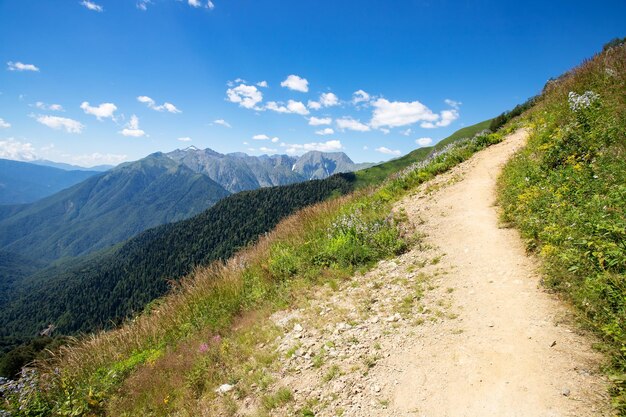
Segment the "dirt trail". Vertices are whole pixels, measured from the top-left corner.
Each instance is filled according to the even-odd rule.
[[[404,357],[390,358],[390,362],[405,369],[393,394],[394,408],[405,411],[416,409],[424,416],[593,416],[602,414],[595,406],[605,396],[606,388],[601,378],[590,376],[597,365],[598,356],[590,349],[590,341],[576,334],[572,328],[558,323],[567,313],[559,303],[540,289],[536,265],[525,253],[521,239],[516,231],[499,227],[497,210],[494,206],[496,180],[502,166],[525,141],[526,132],[520,130],[505,141],[478,154],[458,170],[462,172],[463,180],[442,190],[423,204],[416,198],[403,202],[410,217],[423,219],[428,241],[446,253],[441,264],[453,269],[442,284],[454,288],[454,301],[460,310],[462,334],[453,335],[446,331],[446,323],[438,332],[427,337]]]
[[[280,351],[280,363],[272,370],[273,388],[287,387],[294,393],[290,406],[273,410],[272,415],[298,415],[337,416],[505,417],[608,416],[607,384],[598,370],[602,357],[591,349],[592,341],[567,323],[571,314],[564,305],[540,287],[536,263],[526,255],[521,239],[515,230],[499,227],[497,208],[494,204],[496,179],[504,163],[525,143],[526,131],[519,131],[500,144],[490,147],[447,173],[436,178],[399,204],[419,232],[426,232],[425,243],[391,261],[383,261],[373,270],[363,275],[357,275],[337,288],[324,288],[301,309],[276,313],[272,318],[283,334],[270,348]],[[240,415],[254,415],[260,404],[258,396],[240,398]]]

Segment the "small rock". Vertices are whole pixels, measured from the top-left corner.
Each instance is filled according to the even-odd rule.
[[[563,396],[569,397],[571,392],[570,389],[566,388],[564,388],[561,393],[562,393]]]
[[[553,341],[550,346],[550,347],[554,347],[557,343],[556,341]]]
[[[302,332],[303,331],[303,327],[299,324],[295,324],[293,330],[298,333]]]
[[[224,394],[233,390],[234,386],[229,384],[223,384],[214,391],[219,394]]]

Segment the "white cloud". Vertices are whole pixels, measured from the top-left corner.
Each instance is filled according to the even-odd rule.
[[[459,108],[462,104],[462,102],[457,101],[449,99],[445,99],[444,102],[451,107],[455,109],[459,109]]]
[[[210,0],[208,0],[206,5],[206,9],[207,8],[211,10],[213,10],[215,7],[214,3]]]
[[[104,11],[103,7],[91,1],[87,0],[83,0],[80,4],[90,10],[98,12],[102,12]]]
[[[247,85],[242,83],[238,86],[227,90],[227,96],[229,101],[234,103],[238,103],[242,107],[249,109],[254,109],[258,103],[260,103],[263,99],[263,94],[254,86]]]
[[[332,123],[332,118],[326,117],[328,118],[323,118],[311,117],[308,124],[312,126],[329,125]]]
[[[291,100],[289,100],[286,106],[273,101],[267,103],[266,109],[274,111],[280,113],[290,113],[302,115],[308,115],[309,113],[306,107],[302,102]]]
[[[316,134],[321,135],[330,135],[334,134],[334,130],[331,128],[324,128],[326,129],[319,130],[315,132]]]
[[[330,140],[330,141],[315,143],[295,144],[291,144],[281,143],[281,147],[286,148],[285,152],[288,154],[301,154],[310,151],[315,150],[325,152],[329,152],[338,151],[344,148],[339,140]]]
[[[270,139],[269,136],[268,136],[264,134],[257,134],[252,137],[253,140],[268,140]]]
[[[152,4],[151,0],[138,0],[136,4],[136,7],[141,10],[146,12],[148,4]]]
[[[352,103],[356,105],[357,104],[364,102],[368,102],[370,99],[370,95],[366,92],[363,90],[358,90],[353,93],[353,96]]]
[[[213,123],[219,125],[229,128],[233,127],[228,123],[228,122],[223,119],[217,119],[216,121],[215,119]]]
[[[36,102],[34,106],[38,108],[43,110],[56,111],[64,111],[63,107],[59,104],[51,104],[49,105],[43,102],[39,101],[37,102]]]
[[[35,149],[31,143],[17,141],[13,138],[7,138],[9,139],[0,142],[0,158],[8,159],[12,160],[29,161],[37,159],[37,156],[35,152]]]
[[[455,109],[450,110],[443,110],[438,117],[439,119],[436,123],[428,122],[421,122],[420,127],[424,128],[428,128],[445,127],[451,124],[454,120],[458,119],[459,115],[458,111]]]
[[[265,80],[257,83],[255,84],[259,87],[267,88],[268,86],[267,80],[266,82]]]
[[[118,133],[128,137],[141,137],[145,135],[145,132],[139,128],[139,120],[137,116],[133,114],[131,117],[129,122],[123,130]]]
[[[370,127],[368,125],[364,124],[357,120],[348,117],[344,117],[344,118],[335,120],[339,129],[344,130],[346,129],[356,131],[364,132],[370,130]]]
[[[308,102],[308,107],[313,110],[318,110],[322,108],[322,104],[318,102],[310,100]]]
[[[429,146],[433,142],[432,138],[426,137],[422,137],[424,138],[419,138],[415,140],[415,143],[421,147]]]
[[[281,82],[281,86],[288,88],[291,90],[307,93],[309,89],[307,80],[296,75],[291,74],[285,80]]]
[[[378,129],[386,135],[390,133],[390,129],[384,128],[382,128]]]
[[[11,124],[5,121],[1,118],[0,119],[0,128],[10,128],[11,126]]]
[[[36,121],[44,125],[57,130],[63,129],[70,133],[81,133],[84,127],[81,123],[75,120],[67,118],[54,116],[42,115],[36,116]]]
[[[200,0],[188,0],[188,4],[193,7],[197,7],[195,8],[201,7],[201,3]]]
[[[433,112],[419,101],[407,102],[391,102],[382,98],[375,100],[372,104],[375,109],[370,124],[373,128],[388,127],[396,127],[408,125],[415,123],[419,121],[433,122],[438,120],[439,116]]]
[[[137,99],[140,102],[146,104],[150,108],[156,111],[162,112],[163,111],[167,111],[171,113],[182,113],[176,106],[168,102],[164,102],[164,104],[160,105],[156,105],[156,102],[151,98],[147,96],[138,96]]]
[[[183,142],[189,142],[193,140],[189,137],[180,137],[176,140]]]
[[[280,139],[277,137],[273,137],[271,140],[272,143],[278,143]]]
[[[277,149],[265,147],[261,147],[258,149],[262,152],[267,153],[276,153],[277,151]]]
[[[124,154],[109,154],[93,153],[91,154],[86,154],[82,155],[70,156],[71,162],[80,166],[89,167],[106,164],[107,165],[116,165],[127,160],[128,160],[128,156]]]
[[[320,104],[325,107],[330,107],[335,106],[339,104],[339,100],[337,96],[333,93],[331,92],[329,93],[325,93],[321,94],[320,99]]]
[[[41,70],[36,66],[32,64],[26,64],[19,62],[14,62],[10,61],[8,62],[7,63],[7,69],[10,71],[32,71],[37,72]]]
[[[400,133],[405,136],[410,136],[412,132],[412,129],[410,128],[407,129],[401,132]]]
[[[114,119],[114,113],[117,109],[116,105],[112,103],[101,103],[99,106],[95,107],[90,106],[88,101],[87,103],[86,101],[81,104],[80,108],[83,109],[86,114],[90,114],[96,116],[97,120],[101,120],[104,118],[109,118]]]
[[[375,150],[381,153],[391,155],[397,156],[401,155],[401,151],[397,150],[392,150],[388,148],[384,147],[378,147],[380,148],[376,148]]]

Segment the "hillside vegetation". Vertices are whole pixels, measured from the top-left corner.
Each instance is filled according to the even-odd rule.
[[[457,141],[431,154],[428,160],[411,164],[381,186],[326,201],[307,208],[282,221],[273,232],[263,238],[255,245],[241,251],[225,263],[218,262],[196,270],[180,282],[168,296],[154,303],[140,316],[118,329],[86,338],[62,350],[56,358],[32,371],[26,371],[20,382],[10,382],[4,386],[5,408],[14,412],[20,409],[45,415],[168,415],[179,412],[189,415],[199,415],[200,400],[215,397],[214,387],[226,381],[238,382],[238,386],[265,386],[263,368],[274,360],[270,357],[259,358],[258,368],[242,370],[239,366],[242,358],[254,353],[254,346],[272,335],[255,332],[257,320],[263,321],[271,311],[288,306],[316,285],[333,282],[351,274],[356,270],[369,268],[378,260],[399,254],[412,243],[402,224],[402,214],[391,215],[392,204],[414,187],[466,159],[475,152],[502,139],[504,132]],[[18,384],[31,387],[18,393],[14,389]]]
[[[507,165],[500,181],[500,202],[504,209],[504,218],[520,229],[530,249],[539,254],[545,267],[546,285],[566,295],[583,313],[586,324],[595,329],[606,343],[604,347],[613,357],[613,379],[615,383],[615,401],[622,415],[626,415],[626,45],[621,41],[615,41],[602,52],[558,79],[549,82],[534,108],[523,116],[532,131],[527,147]]]

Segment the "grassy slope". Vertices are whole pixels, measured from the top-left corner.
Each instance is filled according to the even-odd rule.
[[[442,140],[433,147],[429,147],[419,148],[401,157],[357,172],[357,187],[360,187],[378,184],[394,173],[402,170],[414,163],[424,160],[434,150],[438,150],[460,139],[474,136],[477,133],[489,127],[491,119],[463,128],[457,131],[450,136]]]
[[[38,415],[169,415],[181,410],[189,415],[198,415],[201,401],[220,401],[213,391],[215,384],[225,381],[239,382],[240,386],[259,384],[257,371],[241,368],[242,360],[255,353],[254,346],[271,336],[255,333],[271,311],[284,308],[315,286],[348,276],[358,269],[367,269],[378,260],[402,252],[408,243],[398,222],[389,215],[393,203],[414,187],[470,157],[474,152],[501,140],[503,134],[493,134],[466,141],[436,157],[426,166],[409,170],[378,187],[321,203],[303,210],[285,220],[270,234],[226,263],[198,269],[187,278],[169,295],[155,303],[149,311],[118,329],[89,337],[62,351],[58,358],[40,369],[45,373],[47,382],[44,389],[35,373],[22,382],[39,387],[26,395],[9,397],[5,407],[14,410],[21,405],[29,411],[40,410]],[[269,365],[275,358],[257,358],[261,366]],[[245,316],[248,324],[240,323]]]
[[[547,285],[565,294],[582,312],[584,322],[597,331],[613,359],[614,399],[620,414],[626,416],[626,44],[602,52],[547,86],[535,107],[523,116],[532,130],[527,147],[506,165],[500,181],[500,202],[504,209],[504,218],[519,228],[530,249],[538,253],[544,264]],[[587,103],[575,97],[586,94],[592,99]],[[574,107],[572,100],[580,102]]]

